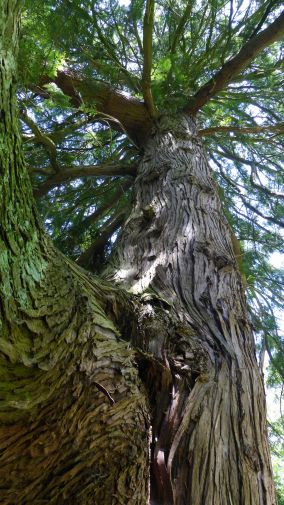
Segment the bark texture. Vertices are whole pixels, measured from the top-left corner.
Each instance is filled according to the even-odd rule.
[[[28,175],[23,161],[17,122],[15,92],[15,57],[17,46],[19,1],[3,0],[0,9],[0,113],[1,117],[0,182],[1,205],[0,210],[0,479],[0,505],[53,504],[145,504],[148,499],[149,452],[148,447],[148,408],[134,362],[133,351],[121,339],[112,321],[124,296],[88,277],[77,267],[55,250],[39,224]]]
[[[150,402],[152,429],[151,462],[152,467],[151,504],[171,505],[275,505],[266,434],[263,384],[257,366],[241,281],[232,247],[229,228],[225,220],[204,152],[193,121],[187,116],[160,118],[147,144],[136,182],[136,203],[122,236],[112,279],[133,293],[132,299],[122,291],[90,277],[55,250],[40,225],[22,156],[17,124],[14,83],[19,1],[3,0],[0,9],[0,112],[1,116],[0,183],[0,421],[0,495],[2,505],[61,504],[147,505],[149,501],[148,484],[149,462],[148,439],[149,412],[145,390]],[[112,320],[119,320],[121,340]]]
[[[216,188],[211,176],[210,168],[194,123],[190,117],[184,115],[179,117],[162,117],[152,132],[152,137],[147,143],[136,181],[136,202],[125,228],[117,251],[116,268],[113,278],[120,284],[141,297],[143,304],[139,311],[139,332],[134,339],[134,344],[140,348],[140,372],[149,393],[152,406],[152,503],[167,505],[276,505],[267,440],[265,400],[263,384],[256,361],[253,336],[247,313],[241,278],[232,246],[230,229],[224,217]]]

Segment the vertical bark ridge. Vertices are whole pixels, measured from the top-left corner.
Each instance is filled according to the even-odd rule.
[[[247,315],[245,297],[231,239],[231,231],[223,214],[216,186],[212,179],[211,171],[194,122],[189,116],[160,117],[146,146],[143,159],[138,170],[135,205],[124,230],[116,254],[116,269],[112,276],[116,282],[141,297],[143,307],[140,311],[140,346],[145,354],[141,358],[141,375],[146,385],[153,408],[152,491],[152,502],[167,505],[225,505],[239,504],[274,505],[275,501],[266,433],[264,389],[256,362],[252,332]]]
[[[79,267],[66,260],[52,245],[40,225],[26,168],[22,157],[15,98],[15,85],[19,0],[2,0],[0,8],[0,278],[0,499],[2,505],[34,505],[46,503],[125,505],[145,505],[148,499],[148,408],[134,362],[134,354],[127,344],[119,338],[119,333],[104,308],[117,305],[119,298],[111,288],[87,277]]]

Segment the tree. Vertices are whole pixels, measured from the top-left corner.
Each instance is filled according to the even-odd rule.
[[[221,206],[222,191],[213,179],[195,116],[202,109],[204,116],[203,136],[216,135],[277,135],[284,129],[275,112],[275,124],[249,122],[246,108],[240,105],[239,118],[225,124],[205,124],[212,102],[218,123],[219,101],[229,108],[235,93],[246,102],[241,81],[253,93],[262,93],[262,76],[272,73],[271,82],[278,82],[278,40],[284,32],[284,15],[279,12],[279,2],[256,2],[241,13],[242,3],[210,2],[206,12],[197,2],[157,5],[154,18],[154,0],[134,1],[128,9],[117,3],[106,4],[102,11],[95,2],[32,2],[32,11],[24,11],[21,61],[31,60],[20,74],[22,85],[19,91],[20,115],[24,124],[25,164],[18,129],[15,94],[15,58],[17,46],[19,1],[3,0],[1,7],[1,197],[1,293],[1,496],[4,503],[90,503],[146,505],[151,495],[151,504],[276,504],[266,434],[265,397],[241,275],[240,251]],[[247,201],[242,191],[237,197],[264,220],[263,207],[269,206],[268,222],[281,226],[281,196],[259,176],[260,163],[256,155],[248,161],[252,174],[244,174],[245,153],[228,149],[225,141],[221,155],[218,147],[213,158],[230,190],[224,198],[233,202],[239,185],[220,165],[220,156],[234,159],[245,181],[272,198],[271,208],[264,198],[259,206]],[[75,263],[56,249],[42,226],[32,194],[27,163],[43,216],[52,202],[51,218],[44,218],[62,251],[68,250]],[[59,214],[71,192],[74,219]],[[95,151],[102,163],[95,167],[87,150]],[[74,162],[72,147],[74,138],[82,142],[73,149],[82,155]],[[111,241],[121,227],[119,240],[111,252]],[[268,115],[267,97],[257,105]],[[65,197],[62,204],[55,188],[62,187]],[[271,230],[264,230],[266,245],[271,243]],[[103,272],[98,278],[81,267]],[[69,16],[71,7],[75,16],[76,30]],[[267,170],[273,172],[276,162],[273,158]],[[134,196],[128,198],[134,178]],[[95,206],[90,203],[93,195],[98,199]],[[82,202],[88,194],[87,210]],[[58,232],[64,223],[65,236]],[[90,176],[100,177],[89,184]]]

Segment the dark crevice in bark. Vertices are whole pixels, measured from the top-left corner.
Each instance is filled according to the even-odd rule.
[[[152,471],[151,490],[153,503],[181,505],[226,504],[254,501],[257,505],[274,505],[273,487],[269,476],[271,472],[266,440],[262,436],[266,421],[258,415],[259,401],[263,408],[263,386],[256,363],[251,327],[246,313],[244,292],[231,240],[230,228],[222,214],[221,205],[195,125],[190,117],[161,118],[156,124],[156,130],[146,146],[135,184],[136,201],[125,226],[113,261],[116,267],[105,275],[135,294],[142,303],[137,305],[138,325],[135,342],[139,372],[149,397],[152,423]],[[265,480],[268,489],[263,492],[261,479]],[[254,500],[260,492],[264,498]]]

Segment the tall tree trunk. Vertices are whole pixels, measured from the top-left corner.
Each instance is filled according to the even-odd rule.
[[[133,341],[140,349],[140,372],[150,396],[153,415],[152,466],[152,503],[167,505],[272,505],[276,503],[274,493],[266,430],[266,416],[264,386],[257,364],[251,326],[248,318],[243,287],[232,245],[230,228],[223,214],[216,186],[212,180],[210,168],[193,120],[185,115],[173,117],[161,117],[146,147],[136,182],[136,203],[121,238],[117,253],[116,268],[113,278],[120,284],[140,296],[144,302],[139,313],[140,332]]]
[[[133,353],[127,344],[120,339],[111,319],[125,296],[91,279],[54,249],[39,223],[28,176],[23,160],[18,129],[15,94],[15,57],[17,46],[19,1],[14,0],[2,0],[0,8],[0,119],[1,123],[0,142],[0,326],[0,505],[18,505],[52,503],[121,505],[126,503],[145,505],[148,499],[148,408],[135,365]]]
[[[152,429],[152,503],[183,505],[275,505],[265,427],[264,393],[254,354],[254,346],[239,274],[231,244],[230,234],[193,121],[185,116],[161,119],[147,145],[136,183],[136,204],[123,234],[118,252],[118,265],[114,276],[117,282],[138,295],[130,303],[126,294],[90,278],[55,250],[40,226],[21,152],[16,115],[14,88],[19,1],[3,0],[0,9],[1,58],[0,63],[0,110],[1,118],[0,183],[1,206],[0,211],[0,375],[0,488],[1,504],[63,504],[146,505],[148,501],[148,409],[145,388],[151,405]],[[124,321],[120,329],[133,343],[144,388],[134,365],[134,351],[120,339],[112,321],[118,317]]]

